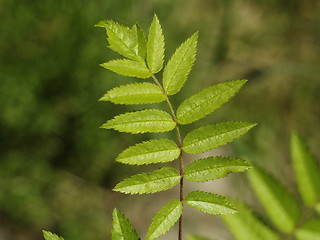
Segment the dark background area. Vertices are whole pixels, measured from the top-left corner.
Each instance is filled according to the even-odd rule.
[[[307,142],[316,156],[320,159],[320,104],[320,0],[156,0],[145,1],[113,0],[95,0],[91,1],[73,0],[0,0],[0,224],[0,240],[22,240],[41,239],[41,230],[46,229],[63,235],[66,240],[110,239],[111,210],[117,205],[128,215],[139,231],[145,233],[152,216],[161,206],[161,197],[175,196],[177,189],[156,196],[125,196],[110,190],[120,180],[144,168],[122,166],[113,161],[123,149],[140,141],[159,136],[155,134],[133,135],[99,129],[100,125],[117,114],[137,108],[96,101],[111,87],[131,82],[136,79],[120,76],[102,68],[98,65],[118,56],[106,47],[106,38],[104,30],[92,27],[101,19],[111,19],[130,26],[137,22],[147,31],[154,13],[158,15],[163,28],[166,41],[166,61],[177,46],[194,32],[199,31],[197,61],[186,85],[173,101],[176,108],[183,99],[203,88],[221,81],[244,78],[249,80],[243,90],[220,110],[191,126],[183,128],[183,134],[199,125],[225,120],[244,120],[259,123],[250,133],[219,151],[225,154],[248,158],[253,162],[263,166],[282,178],[284,184],[294,191],[294,183],[291,173],[289,150],[289,138],[291,129],[297,129]],[[244,173],[240,181],[233,178],[226,184],[218,183],[224,193],[236,196],[248,190]],[[192,226],[193,217],[186,217],[186,226]],[[207,225],[215,217],[206,218]],[[216,236],[210,227],[208,233]],[[197,232],[195,228],[185,230]],[[165,235],[162,239],[173,239]],[[151,166],[144,169],[155,169]]]

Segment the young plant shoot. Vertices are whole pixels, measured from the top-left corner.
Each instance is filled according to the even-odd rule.
[[[235,158],[218,156],[199,159],[184,168],[183,153],[196,154],[220,147],[230,142],[244,134],[256,125],[254,123],[237,121],[226,121],[200,127],[189,132],[185,137],[180,134],[180,126],[193,123],[203,118],[220,107],[236,94],[245,84],[247,80],[238,80],[223,82],[206,88],[183,101],[176,110],[171,103],[175,94],[179,92],[184,85],[196,59],[198,33],[196,32],[178,47],[164,67],[165,42],[160,23],[155,14],[147,36],[137,23],[130,28],[110,20],[99,22],[96,26],[105,28],[109,48],[122,56],[122,58],[109,61],[100,65],[105,68],[121,75],[143,79],[135,83],[119,86],[108,91],[100,100],[107,101],[117,104],[147,104],[164,102],[167,106],[167,111],[156,109],[149,109],[121,114],[103,124],[100,128],[111,129],[126,133],[139,134],[151,132],[155,133],[171,131],[175,131],[177,139],[157,139],[139,143],[124,150],[115,160],[121,163],[132,165],[142,165],[177,161],[177,169],[170,167],[163,167],[152,172],[138,174],[130,177],[117,184],[112,190],[127,194],[147,194],[167,190],[179,184],[180,188],[179,194],[161,208],[155,215],[150,225],[146,236],[147,240],[157,239],[171,229],[177,221],[179,225],[178,240],[182,240],[182,218],[183,208],[187,205],[203,212],[216,215],[232,214],[236,212],[235,207],[227,201],[225,197],[212,193],[200,191],[193,191],[185,195],[183,189],[185,179],[194,182],[202,182],[224,177],[233,172],[242,172],[252,167],[247,160]],[[138,240],[139,236],[125,217],[117,208],[113,210],[112,240]]]

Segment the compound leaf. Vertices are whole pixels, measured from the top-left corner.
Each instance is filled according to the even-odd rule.
[[[230,215],[226,216],[222,216],[223,220],[237,240],[279,240],[278,235],[262,222],[260,220],[250,209],[243,204],[236,202],[231,202],[238,210],[237,214]]]
[[[134,60],[140,61],[144,59],[138,54],[137,49],[138,43],[136,35],[136,33],[133,29],[129,29],[129,28],[118,23],[110,20],[106,20],[108,21],[103,21],[97,24],[96,26],[104,27],[106,29],[107,39],[109,43],[109,48],[123,56],[133,60]]]
[[[158,18],[155,14],[154,17],[150,27],[149,32],[147,46],[147,63],[149,68],[152,73],[156,73],[160,71],[161,70],[163,66],[164,50],[164,37],[162,33],[162,29]]]
[[[198,182],[202,182],[215,179],[221,178],[227,176],[229,173],[246,171],[252,167],[248,161],[240,159],[227,157],[223,157],[217,156],[219,157],[210,157],[198,160],[188,165],[185,170],[185,176],[189,181]]]
[[[185,199],[186,204],[196,209],[206,213],[217,215],[221,215],[232,214],[238,211],[229,203],[227,201],[225,197],[215,194],[206,192],[198,191],[194,191],[189,193]]]
[[[135,61],[127,59],[115,59],[117,60],[112,60],[108,62],[101,64],[100,65],[105,68],[110,70],[121,75],[133,77],[142,78],[149,78],[151,75],[150,71],[149,71],[144,62]]]
[[[147,240],[151,240],[156,239],[170,230],[171,227],[177,222],[180,217],[182,213],[182,203],[178,200],[173,200],[164,205],[163,207],[154,217],[148,231],[146,238]]]
[[[130,222],[125,216],[122,212],[115,208],[113,211],[112,216],[113,219],[112,224],[112,240],[139,240],[139,238],[137,232],[133,229],[131,224]]]
[[[167,113],[163,111],[154,109],[144,110],[135,112],[131,112],[119,115],[108,121],[100,127],[103,128],[110,129],[114,129],[121,132],[126,132],[136,134],[136,133],[155,132],[163,132],[172,130],[176,125],[171,116]]]
[[[136,83],[124,85],[117,87],[110,90],[99,100],[102,101],[108,101],[112,102],[116,104],[128,104],[126,105],[134,104],[157,103],[164,101],[166,97],[158,86],[152,83],[142,82],[144,83]]]
[[[235,122],[231,121],[229,122],[223,122],[212,125],[204,126],[194,130],[187,134],[183,142],[183,150],[188,153],[192,153],[194,154],[204,152],[221,146],[226,144],[239,137],[256,125],[252,123],[248,122]]]
[[[195,33],[188,39],[183,43],[181,45],[175,52],[169,61],[164,70],[163,75],[163,85],[165,90],[168,95],[172,95],[177,93],[182,88],[186,81],[187,77],[190,72],[195,60],[195,56],[196,52],[197,44],[198,33]]]
[[[295,235],[298,240],[315,240],[320,239],[320,220],[319,218],[317,219],[312,219],[307,222],[295,232]]]
[[[256,167],[247,173],[252,187],[261,203],[266,211],[267,214],[272,221],[282,232],[289,233],[293,230],[300,216],[300,211],[298,203],[296,199],[289,193],[287,189],[282,186],[282,184],[262,169],[258,167]]]
[[[247,81],[248,80],[236,80],[232,81],[229,81],[214,85],[204,89],[187,99],[178,107],[177,112],[177,119],[180,124],[186,124],[194,122],[202,118],[211,113],[225,103],[233,96],[238,92]]]
[[[307,146],[299,136],[296,132],[293,132],[291,136],[291,157],[293,162],[293,166],[296,177],[299,190],[304,201],[307,206],[313,207],[316,202],[320,200],[320,170],[316,160],[312,155]]]
[[[181,177],[176,169],[165,167],[158,170],[156,170],[150,173],[143,173],[132,176],[128,178],[117,184],[113,190],[127,194],[138,194],[153,193],[166,190],[171,188],[175,186],[179,182]]]
[[[55,234],[52,233],[48,231],[43,230],[42,233],[43,231],[43,235],[46,240],[64,240],[64,238],[60,237]]]
[[[120,162],[124,164],[135,165],[139,165],[155,163],[164,162],[169,162],[174,160],[179,157],[181,151],[180,150],[176,143],[170,140],[166,139],[161,139],[157,140],[146,141],[130,147],[125,150],[117,157],[116,161]]]

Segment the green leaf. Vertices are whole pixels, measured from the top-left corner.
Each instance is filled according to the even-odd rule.
[[[291,155],[293,163],[293,167],[296,177],[299,190],[304,201],[307,206],[313,207],[316,202],[320,200],[320,170],[316,160],[312,155],[307,146],[299,136],[296,132],[293,132],[291,136]]]
[[[147,62],[148,66],[152,73],[156,73],[160,71],[161,70],[163,66],[164,50],[164,37],[162,33],[162,29],[159,21],[157,16],[155,14],[149,30],[148,40],[147,47]]]
[[[52,233],[48,231],[43,230],[42,233],[43,231],[43,235],[46,240],[64,240],[64,238],[60,237],[55,234]]]
[[[210,157],[198,160],[188,165],[185,170],[185,176],[189,181],[198,182],[202,182],[206,181],[220,178],[225,177],[230,173],[237,172],[242,172],[247,170],[251,168],[251,164],[247,161],[241,159],[226,157],[222,157],[219,156],[215,157]]]
[[[188,240],[211,240],[211,239],[197,235],[193,234],[188,234],[187,237]]]
[[[295,232],[295,236],[296,236],[298,240],[319,240],[320,238],[320,220],[319,218],[317,219],[312,219],[307,222],[300,228]]]
[[[118,60],[114,60],[101,64],[99,64],[103,67],[121,75],[133,77],[142,78],[149,78],[151,75],[150,71],[149,71],[144,62],[140,62],[126,59],[116,59]]]
[[[198,33],[195,33],[180,46],[173,55],[166,66],[163,73],[163,85],[165,90],[168,95],[172,95],[177,93],[182,88],[186,81],[187,77],[191,70],[194,63],[195,59],[197,44]]]
[[[315,206],[316,213],[317,212],[320,216],[320,203],[317,203]]]
[[[237,209],[239,213],[231,215],[221,217],[229,229],[237,240],[279,240],[278,235],[274,232],[267,226],[247,207],[245,205],[238,202],[232,202],[233,206],[234,204]]]
[[[172,226],[178,221],[182,213],[182,203],[178,200],[173,200],[169,202],[159,211],[157,213],[154,217],[148,231],[146,238],[147,240],[151,240],[159,238],[162,235],[169,231]]]
[[[232,214],[237,212],[235,208],[229,203],[227,201],[225,197],[215,194],[206,192],[198,191],[194,191],[189,193],[185,199],[186,204],[196,209],[206,213],[217,215],[221,215]]]
[[[116,104],[128,104],[126,105],[134,104],[157,103],[164,101],[166,97],[160,88],[156,85],[152,83],[142,82],[144,83],[135,83],[116,87],[108,91],[99,101],[108,101],[112,102]]]
[[[119,115],[108,121],[100,127],[103,128],[110,129],[114,129],[121,132],[126,132],[136,134],[136,133],[155,132],[163,132],[172,130],[176,125],[171,116],[167,113],[163,111],[154,109],[150,109],[148,110],[144,110],[135,112],[131,112]]]
[[[155,163],[164,162],[169,162],[174,160],[178,158],[180,154],[180,150],[176,143],[170,140],[166,139],[160,139],[158,140],[153,140],[140,143],[130,147],[125,150],[117,157],[116,161],[120,162],[124,164],[135,165],[139,165]]]
[[[248,176],[252,187],[263,206],[267,214],[272,221],[282,232],[289,233],[293,230],[300,216],[300,211],[298,203],[296,199],[289,193],[287,189],[282,186],[282,184],[262,169],[255,166],[256,167],[248,172]]]
[[[121,182],[117,184],[113,190],[127,194],[138,194],[153,193],[166,190],[171,188],[175,186],[179,182],[181,177],[176,169],[165,167],[158,170],[156,170],[150,173],[146,173],[138,174],[126,179]]]
[[[114,51],[128,58],[134,60],[141,61],[144,59],[139,55],[137,47],[139,43],[137,37],[136,33],[134,28],[130,29],[127,27],[113,21],[107,20],[109,21],[100,22],[97,26],[105,27],[108,38],[107,39],[109,43],[109,48],[110,48]]]
[[[113,219],[112,224],[112,240],[139,240],[138,234],[137,233],[132,227],[130,222],[125,216],[122,212],[115,208],[113,211],[112,216]]]
[[[188,134],[185,138],[183,142],[183,150],[188,153],[192,153],[194,154],[204,152],[221,146],[226,144],[239,137],[256,125],[252,123],[248,122],[235,122],[232,121],[228,122],[223,122],[212,125],[204,126],[194,130]]]
[[[219,108],[222,104],[226,103],[229,99],[237,93],[248,80],[235,80],[233,81],[229,81],[214,85],[204,89],[187,99],[178,107],[177,112],[177,119],[180,124],[186,124],[194,122],[204,117]]]
[[[147,40],[145,35],[141,27],[137,24],[135,24],[132,29],[135,40],[136,46],[135,44],[134,50],[138,56],[139,55],[141,58],[141,59],[145,60],[146,58]]]

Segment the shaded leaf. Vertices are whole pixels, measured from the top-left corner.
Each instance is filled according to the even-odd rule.
[[[186,204],[194,208],[203,212],[211,214],[218,215],[223,214],[221,215],[232,214],[238,211],[229,203],[227,201],[225,197],[215,194],[206,192],[198,191],[194,191],[189,193],[185,199]]]
[[[117,184],[113,190],[127,194],[136,194],[153,193],[166,190],[171,188],[175,186],[179,182],[181,177],[175,169],[167,167],[166,167],[156,170],[150,173],[144,173],[135,175],[128,178]]]
[[[139,55],[137,50],[138,42],[136,37],[136,33],[133,28],[133,30],[116,22],[109,20],[105,21],[103,21],[98,23],[96,26],[104,27],[106,29],[107,39],[109,43],[109,48],[125,57],[129,58],[130,59],[140,61],[144,59]]]
[[[138,234],[137,234],[136,230],[133,229],[131,224],[130,222],[125,216],[122,212],[115,208],[113,211],[112,216],[113,219],[112,224],[112,240],[139,240]]]
[[[307,222],[300,228],[295,232],[295,236],[296,236],[298,240],[319,240],[320,238],[320,219],[312,219]]]
[[[179,219],[182,213],[182,203],[178,200],[173,200],[169,202],[159,211],[157,213],[154,217],[148,231],[146,238],[147,240],[151,240],[156,239],[170,230],[170,229]]]
[[[141,57],[141,59],[145,60],[146,58],[147,40],[145,34],[142,29],[138,24],[135,24],[132,29],[133,35],[133,36],[135,39],[135,43],[134,50],[136,54],[137,55]]]
[[[147,62],[148,66],[152,73],[156,73],[160,71],[161,70],[163,66],[164,50],[164,37],[162,33],[162,29],[158,18],[155,14],[154,17],[150,27],[149,32],[147,46]]]
[[[299,190],[304,201],[307,206],[313,207],[316,202],[320,200],[320,170],[316,160],[312,155],[309,150],[307,146],[299,136],[296,132],[293,132],[291,136],[291,155],[293,163],[293,166]]]
[[[155,132],[163,132],[172,130],[176,125],[171,116],[167,113],[163,111],[154,109],[144,110],[135,112],[131,112],[119,115],[108,121],[100,127],[102,128],[119,130],[118,131],[122,132],[126,132],[136,134],[136,133]]]
[[[255,166],[255,168],[249,171],[248,176],[252,187],[261,203],[266,211],[267,214],[272,221],[282,232],[289,233],[293,230],[300,216],[300,211],[298,203],[296,199],[289,193],[287,189],[282,186],[282,184],[262,169]]]
[[[46,240],[64,240],[64,238],[60,237],[55,234],[52,233],[48,231],[43,230],[42,233],[43,231],[43,235]]]
[[[166,97],[158,86],[152,83],[142,82],[144,83],[135,83],[116,87],[108,91],[99,101],[108,101],[112,102],[116,104],[128,104],[126,105],[134,104],[157,103],[164,101]]]
[[[198,33],[195,33],[188,39],[183,43],[181,45],[175,52],[169,61],[164,70],[163,75],[163,85],[165,90],[168,95],[172,95],[178,93],[183,86],[190,72],[194,63],[195,59],[197,44]]]
[[[249,162],[241,159],[227,157],[223,157],[217,156],[219,157],[210,157],[198,160],[188,165],[185,170],[185,176],[189,181],[200,182],[226,177],[229,173],[246,171],[252,167]]]
[[[231,202],[238,210],[237,214],[230,215],[226,216],[222,216],[223,221],[225,222],[229,229],[237,240],[278,240],[280,239],[276,233],[274,232],[267,226],[247,207],[245,205],[238,202]]]
[[[204,152],[221,146],[226,144],[239,137],[256,125],[252,123],[248,122],[236,122],[231,121],[229,122],[223,122],[212,125],[204,126],[194,130],[189,133],[185,138],[183,142],[183,150],[189,153],[195,153],[193,154]]]
[[[194,122],[202,118],[211,113],[225,103],[240,90],[247,80],[236,80],[232,81],[229,81],[217,84],[204,89],[187,99],[178,107],[177,112],[177,119],[180,124],[186,124]]]
[[[127,59],[118,59],[116,60],[112,60],[108,62],[101,64],[100,65],[105,68],[110,70],[121,75],[133,77],[142,78],[149,78],[151,75],[150,71],[149,71],[144,62],[140,62]]]
[[[117,157],[116,161],[120,162],[124,164],[135,165],[140,165],[154,163],[165,162],[169,162],[174,160],[180,156],[180,150],[176,143],[170,140],[166,139],[160,139],[158,140],[153,140],[140,143],[130,147],[125,150]]]

